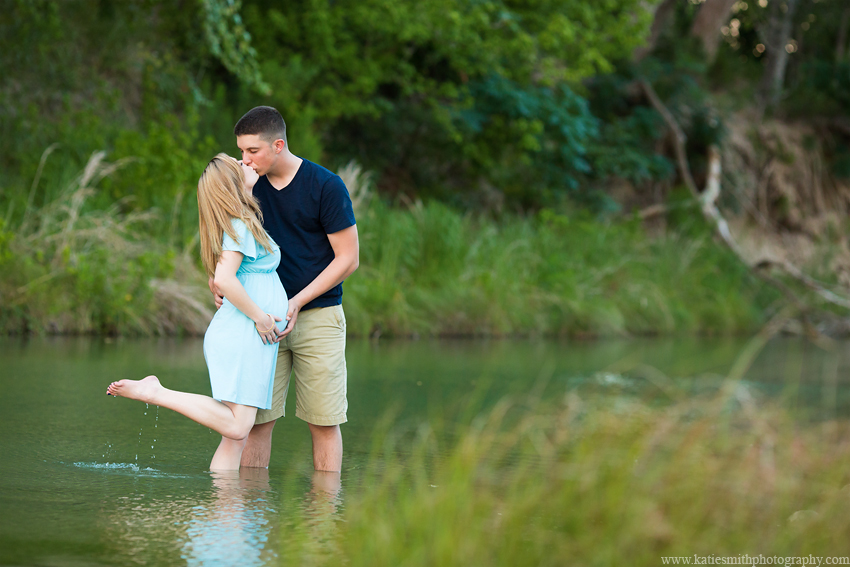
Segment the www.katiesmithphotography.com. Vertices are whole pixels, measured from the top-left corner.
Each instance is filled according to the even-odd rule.
[[[810,555],[801,557],[790,557],[768,556],[761,554],[757,556],[751,556],[747,554],[739,554],[735,556],[717,556],[713,554],[706,556],[695,555],[691,556],[679,557],[661,557],[662,565],[743,565],[755,567],[759,565],[773,565],[791,567],[797,565],[810,566],[850,564],[850,557],[827,557]]]

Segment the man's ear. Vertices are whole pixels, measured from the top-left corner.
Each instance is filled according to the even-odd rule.
[[[286,144],[284,140],[280,139],[278,139],[274,141],[273,145],[275,152],[275,153],[279,153],[284,149]]]

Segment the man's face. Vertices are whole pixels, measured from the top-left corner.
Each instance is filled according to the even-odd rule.
[[[280,145],[282,149],[283,141],[278,140],[271,144],[261,139],[259,135],[243,135],[237,137],[237,145],[241,151],[244,165],[249,166],[256,171],[258,175],[263,175],[267,174],[279,152],[276,146]]]

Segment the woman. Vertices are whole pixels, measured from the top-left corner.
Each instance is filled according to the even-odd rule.
[[[276,273],[280,258],[279,248],[262,228],[260,206],[250,193],[258,174],[226,154],[219,154],[210,161],[199,181],[198,192],[201,256],[205,269],[226,299],[215,315],[205,335],[204,352],[210,375],[213,398],[165,389],[155,375],[139,380],[122,380],[108,385],[108,394],[142,401],[174,410],[220,433],[223,437],[210,465],[210,470],[235,470],[239,468],[242,452],[259,408],[270,409],[278,347],[276,322],[288,313],[287,296]]]

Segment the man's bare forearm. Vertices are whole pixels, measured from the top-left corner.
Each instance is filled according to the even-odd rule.
[[[359,259],[357,255],[337,256],[311,283],[289,301],[295,303],[300,308],[342,282],[358,268],[359,264]]]

